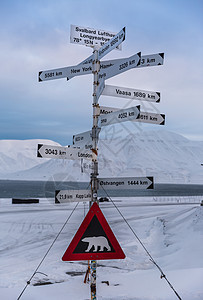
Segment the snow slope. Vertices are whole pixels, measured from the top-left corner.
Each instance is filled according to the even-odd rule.
[[[155,260],[160,266],[175,289],[184,300],[203,300],[203,262],[202,258],[203,248],[202,238],[203,232],[203,207],[196,205],[154,205],[150,201],[149,205],[138,203],[139,199],[133,198],[129,199],[113,199],[121,202],[115,202],[131,226]],[[75,205],[75,203],[60,205],[55,205],[53,200],[40,199],[40,203],[35,205],[11,205],[11,199],[0,199],[1,210],[0,215],[1,220],[0,235],[1,254],[0,259],[0,291],[1,299],[10,300],[17,299],[24,287],[43,257]],[[160,279],[160,272],[151,262],[135,237],[111,203],[101,203],[100,207],[124,251],[126,255],[125,260],[110,260],[98,261],[97,276],[97,300],[172,300],[178,299],[164,279]],[[83,283],[87,265],[87,261],[73,262],[62,262],[61,258],[83,219],[84,215],[84,206],[81,202],[46,258],[35,275],[21,299],[26,300],[46,299],[53,300],[83,300],[90,299],[90,290],[89,285]],[[34,286],[37,283],[53,283],[49,285]],[[109,286],[101,282],[109,280]],[[88,203],[85,210],[87,214]]]
[[[0,171],[1,177],[5,176],[5,174],[18,171],[26,170],[31,168],[39,164],[39,160],[36,155],[37,151],[37,144],[40,143],[55,145],[59,145],[59,144],[50,140],[38,140],[32,139],[34,140],[0,140]]]
[[[201,164],[203,161],[203,142],[191,141],[180,135],[162,130],[154,131],[143,131],[139,133],[131,134],[124,138],[114,139],[116,138],[101,139],[99,143],[99,173],[101,177],[128,176],[153,176],[156,182],[163,183],[203,183],[203,168]],[[30,140],[28,141],[0,141],[0,163],[1,161],[0,175],[0,179],[48,180],[52,177],[56,177],[60,180],[80,180],[88,181],[91,170],[89,163],[84,161],[83,164],[83,173],[81,173],[81,161],[72,161],[52,159],[53,160],[41,159],[36,157],[36,149],[37,143],[59,145],[52,141]]]

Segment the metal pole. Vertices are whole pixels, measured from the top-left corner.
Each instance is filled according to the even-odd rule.
[[[92,64],[93,69],[93,73],[94,77],[93,82],[93,119],[92,136],[92,140],[93,146],[92,150],[94,155],[92,160],[93,166],[93,170],[91,174],[91,196],[92,194],[90,205],[91,206],[93,202],[97,202],[98,203],[97,195],[98,185],[98,164],[97,155],[98,147],[97,149],[98,139],[98,118],[100,113],[98,101],[96,94],[97,88],[99,84],[98,79],[98,75],[100,64],[98,60],[98,48],[94,47],[93,56],[94,54],[93,66]],[[90,284],[91,296],[91,300],[96,300],[96,267],[97,263],[94,259],[94,261],[91,261],[91,269]]]

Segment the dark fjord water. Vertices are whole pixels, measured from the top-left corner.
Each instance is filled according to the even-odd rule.
[[[26,198],[51,198],[55,196],[55,190],[81,189],[86,189],[90,186],[88,182],[72,182],[42,181],[26,181],[4,180],[0,180],[0,198],[13,198],[17,197]],[[197,184],[155,184],[153,190],[116,190],[109,190],[107,191],[110,196],[116,197],[141,196],[139,197],[152,196],[199,196],[203,195],[203,185]],[[107,196],[103,190],[99,190],[99,196]]]

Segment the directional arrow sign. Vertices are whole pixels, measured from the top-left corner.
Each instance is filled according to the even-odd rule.
[[[98,60],[99,60],[111,51],[121,44],[125,39],[125,26],[120,32],[116,34],[113,38],[104,44],[98,51]]]
[[[70,78],[74,76],[89,74],[93,73],[92,72],[92,63],[87,63],[89,64],[73,66],[55,69],[44,71],[40,71],[39,74],[39,82],[44,81],[56,79],[65,78]]]
[[[71,24],[70,41],[71,43],[82,44],[82,45],[91,46],[99,45],[100,47],[102,46],[117,34],[115,33],[104,30],[100,30],[87,27],[72,25]],[[121,45],[120,45],[115,48],[121,50]]]
[[[126,59],[118,59],[106,61],[102,61],[100,64],[100,69],[99,78],[105,77],[105,80],[109,78],[119,74],[119,73],[112,76],[109,74],[114,73],[114,72],[113,68],[117,68],[114,66],[119,66],[124,71],[128,70],[126,68],[130,69],[133,68],[155,66],[162,65],[164,61],[164,53],[160,53],[156,54],[146,55],[141,55],[141,58],[138,64],[131,64],[135,56],[135,55],[132,56],[128,58],[127,62]],[[127,66],[129,62],[130,66]]]
[[[165,125],[165,115],[163,114],[159,114],[148,112],[140,112],[140,114],[137,119],[131,121],[135,122],[139,122],[155,124],[160,125]],[[108,107],[100,106],[100,115],[104,115],[111,114],[115,112],[119,112],[121,110],[118,108],[112,107]]]
[[[88,131],[87,131],[73,136],[73,145],[76,145],[80,147],[80,145],[84,144],[85,143],[83,142],[92,141],[92,130]]]
[[[99,97],[100,97],[104,89],[105,85],[105,82],[103,77],[100,81],[98,87],[97,85],[96,98],[98,102]]]
[[[73,136],[73,145],[86,149],[91,149],[93,148],[92,137],[92,131],[93,130],[89,131],[79,134]]]
[[[165,125],[165,115],[163,114],[159,114],[147,112],[140,112],[140,113],[139,117],[134,121],[139,122],[141,122],[154,124],[161,125]]]
[[[133,68],[137,67],[140,63],[141,52],[138,53],[128,58],[126,58],[119,60],[115,63],[111,63],[106,65],[109,66],[103,72],[102,68],[99,73],[99,79],[104,78],[105,80],[112,77],[122,73]]]
[[[146,101],[155,102],[160,102],[160,92],[156,92],[141,90],[130,88],[121,87],[108,85],[105,85],[102,95],[107,96],[119,97],[131,99],[136,100]]]
[[[139,189],[153,189],[154,187],[153,181],[154,183],[153,177],[120,177],[118,178],[99,178],[99,188],[102,189],[102,188],[106,190],[118,190]]]
[[[101,126],[105,126],[113,124],[127,121],[131,121],[137,119],[139,116],[140,110],[140,106],[136,106],[134,107],[129,108],[125,109],[122,109],[118,111],[113,112],[104,116],[102,114],[99,118],[99,122]]]
[[[164,53],[157,53],[159,54],[143,55],[141,58],[141,62],[139,66],[137,67],[143,67],[154,66],[163,65],[164,59]]]
[[[91,199],[91,192],[87,190],[56,190],[55,193],[55,203],[62,203],[77,202],[90,201]]]
[[[87,131],[73,136],[73,145],[74,145],[81,148],[87,149],[91,149],[93,148],[92,139],[92,130],[88,131]],[[99,133],[101,129],[99,128],[98,127],[97,132],[95,132],[96,137],[98,138]]]
[[[159,54],[141,55],[140,63],[131,65],[132,68],[139,68],[152,66],[156,66],[163,65],[164,59],[164,53],[157,53]],[[118,59],[105,61],[101,61],[100,64],[100,69],[99,78],[105,77],[103,78],[107,80],[107,76],[108,75],[110,71],[106,75],[107,70],[112,68],[115,64],[120,66],[126,63],[126,59],[122,59]],[[91,56],[84,60],[79,64],[77,65],[78,67],[86,65],[88,69],[93,60],[94,59],[92,54]],[[67,80],[72,78],[76,75],[73,72],[67,79]],[[128,58],[128,59],[132,61],[134,59],[134,55]],[[108,77],[109,78],[114,76],[118,74]],[[110,72],[113,73],[114,71]],[[124,71],[126,70],[125,68]],[[85,73],[88,74],[90,73]]]
[[[164,59],[164,53],[156,53],[158,54],[142,55],[141,54],[140,64],[136,66],[134,66],[135,68],[142,67],[156,66],[163,65]],[[101,69],[111,68],[113,65],[122,63],[123,59],[115,59],[113,60],[103,61],[102,60],[100,65]],[[92,60],[92,57],[89,57],[88,59],[83,61],[82,64],[89,63],[89,59]],[[133,58],[133,56],[132,56],[128,58]]]
[[[119,108],[109,107],[104,106],[100,106],[100,115],[107,115],[107,114],[115,112],[121,110]]]
[[[95,155],[92,151],[84,150],[80,150],[79,148],[69,147],[65,147],[48,145],[38,144],[38,146],[37,157],[44,158],[50,158],[63,159],[67,159],[74,160],[83,158],[88,160],[92,160],[93,156]]]

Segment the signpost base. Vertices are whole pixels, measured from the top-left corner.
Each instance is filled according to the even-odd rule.
[[[90,284],[91,296],[91,300],[96,300],[96,269],[97,263],[94,259],[92,262],[91,260],[91,280]]]

